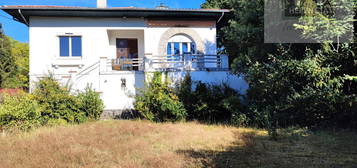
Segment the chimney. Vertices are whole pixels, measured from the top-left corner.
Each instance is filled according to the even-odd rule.
[[[97,8],[107,8],[107,0],[97,0]]]
[[[163,3],[159,3],[161,4],[158,6],[156,6],[156,9],[168,9],[170,8]]]

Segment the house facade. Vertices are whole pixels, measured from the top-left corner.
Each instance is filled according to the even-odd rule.
[[[92,8],[48,6],[3,6],[1,9],[13,16],[15,20],[28,25],[30,34],[29,40],[30,48],[30,73],[31,91],[35,86],[35,82],[51,73],[59,81],[64,84],[69,83],[73,90],[82,90],[89,85],[101,94],[106,110],[123,110],[133,108],[133,95],[137,94],[139,89],[144,87],[144,83],[152,73],[158,71],[167,73],[173,83],[182,79],[187,73],[191,74],[193,81],[218,84],[223,82],[228,83],[231,87],[243,92],[248,87],[243,79],[230,73],[229,68],[228,55],[217,55],[217,27],[222,19],[229,14],[229,10],[179,9],[170,9],[162,7],[153,9],[139,8]]]

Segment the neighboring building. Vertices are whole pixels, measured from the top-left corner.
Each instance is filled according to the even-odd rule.
[[[145,78],[156,71],[166,71],[174,82],[180,80],[189,72],[194,81],[201,81],[207,83],[219,83],[226,82],[232,87],[242,92],[247,88],[247,84],[240,78],[230,73],[229,68],[228,57],[224,55],[217,55],[216,30],[217,24],[228,14],[230,10],[184,9],[171,9],[161,6],[155,9],[137,8],[106,8],[104,4],[99,4],[100,8],[69,7],[51,6],[4,6],[0,8],[14,17],[14,19],[29,26],[30,60],[30,72],[31,90],[34,86],[34,83],[42,77],[51,73],[62,83],[70,82],[74,90],[82,90],[89,84],[100,93],[105,105],[105,110],[118,110],[131,109],[134,101],[133,97],[144,84]]]

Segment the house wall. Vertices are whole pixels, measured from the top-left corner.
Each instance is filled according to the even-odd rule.
[[[140,92],[140,88],[144,88],[144,81],[150,80],[154,74],[151,72],[117,72],[115,73],[102,73],[100,78],[102,91],[102,99],[104,100],[105,104],[107,110],[124,109],[132,109],[134,102],[134,95]],[[210,72],[206,71],[191,71],[190,74],[193,82],[197,82],[200,81],[204,83],[217,85],[225,83],[226,84],[240,93],[245,95],[247,88],[248,90],[248,85],[243,78],[244,77],[234,75],[229,72],[225,71],[214,71]],[[188,72],[168,72],[168,76],[170,77],[170,81],[174,84],[183,80],[185,76]],[[126,88],[121,87],[122,79],[126,79]]]
[[[131,38],[138,38],[139,44],[139,53],[143,55],[144,51],[143,43],[144,45],[143,33],[146,26],[144,19],[131,19],[109,18],[64,18],[42,17],[31,17],[29,30],[30,34],[29,42],[30,44],[30,70],[31,90],[34,86],[34,81],[37,81],[39,77],[52,73],[62,82],[65,83],[71,79],[75,89],[81,90],[87,83],[92,84],[94,88],[100,91],[98,80],[93,80],[92,77],[82,77],[80,82],[74,82],[74,76],[92,66],[96,66],[101,57],[114,58],[116,57],[115,42],[113,42],[116,37]],[[58,35],[64,35],[67,33],[71,33],[82,36],[82,58],[59,58],[59,44]],[[86,76],[95,74],[99,75],[99,68],[95,69],[92,69],[90,74],[85,73],[80,76]],[[53,68],[57,65],[60,68]],[[124,32],[122,30],[131,30]]]
[[[33,90],[35,82],[42,77],[51,73],[63,84],[67,83],[72,86],[73,91],[82,91],[87,85],[91,85],[96,91],[100,92],[105,105],[105,109],[121,109],[132,108],[134,100],[132,96],[136,94],[139,88],[144,87],[145,76],[145,72],[113,71],[101,60],[116,58],[116,51],[115,38],[137,38],[139,45],[139,57],[149,57],[155,55],[159,55],[160,43],[160,39],[168,35],[168,32],[190,33],[194,35],[196,39],[200,39],[203,45],[204,53],[209,54],[216,54],[216,26],[206,27],[175,28],[161,27],[148,27],[145,19],[141,18],[135,19],[113,18],[80,18],[30,17],[30,37],[29,41],[30,45],[30,78],[31,84],[30,89]],[[82,58],[59,58],[59,41],[58,36],[67,34],[65,33],[71,33],[82,36]],[[213,83],[221,81],[226,81],[239,90],[246,88],[246,85],[242,79],[225,72],[216,72],[194,71],[191,75],[194,80],[200,80],[209,83]],[[185,72],[171,72],[169,75],[175,80],[179,80],[184,76]],[[122,88],[122,84],[123,78],[126,82],[126,87]]]
[[[210,71],[212,72],[206,71],[191,71],[193,72],[189,72],[191,76],[192,82],[196,82],[200,81],[204,83],[216,85],[225,84],[234,89],[240,93],[244,95],[246,92],[248,88],[248,83],[244,80],[243,76],[238,76],[226,71]],[[173,83],[175,83],[180,81],[184,79],[188,72],[171,72],[168,74]]]
[[[150,27],[145,29],[145,44],[146,48],[145,53],[150,56],[151,55],[160,55],[163,53],[159,53],[159,48],[160,40],[165,33],[166,32],[171,29],[188,29],[192,30],[197,33],[202,42],[204,46],[204,50],[203,52],[207,54],[215,54],[217,53],[216,32],[216,28],[214,27],[204,27],[184,28],[176,28],[154,27]]]
[[[123,30],[118,30],[110,29],[109,31],[108,29],[109,42],[110,48],[110,52],[109,52],[107,57],[112,59],[116,58],[116,39],[119,38],[131,38],[138,39],[138,53],[139,57],[144,57],[145,50],[144,39],[144,30],[129,30],[131,29]]]
[[[102,90],[101,97],[104,102],[106,110],[129,109],[133,109],[134,97],[138,91],[138,88],[143,88],[145,79],[145,73],[141,71],[129,71],[123,72],[119,71],[114,73],[101,73],[100,82],[101,92]],[[121,80],[125,80],[125,86],[122,86],[123,81]]]

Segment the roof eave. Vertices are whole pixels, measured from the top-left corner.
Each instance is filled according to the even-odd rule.
[[[217,20],[221,17],[226,13],[230,13],[230,10],[198,10],[185,9],[187,10],[179,9],[157,9],[135,8],[87,8],[83,7],[77,8],[38,8],[20,7],[16,8],[12,7],[0,7],[4,11],[13,16],[14,20],[16,20],[25,24],[29,20],[30,16],[37,16],[60,17],[117,17],[138,18],[142,17],[147,18],[192,18],[213,19]]]

